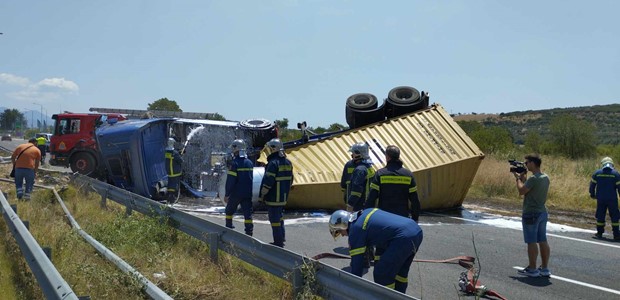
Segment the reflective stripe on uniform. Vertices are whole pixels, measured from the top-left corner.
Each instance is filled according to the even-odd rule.
[[[353,256],[363,254],[366,252],[366,246],[350,250],[350,256]]]
[[[402,184],[407,185],[411,184],[411,182],[412,178],[408,176],[381,176],[380,179],[380,183],[383,184]]]
[[[395,280],[402,283],[408,283],[408,279],[405,277],[401,277],[403,276],[396,275],[396,276]]]
[[[364,230],[366,230],[368,221],[372,214],[374,214],[378,209],[379,208],[375,208],[369,213],[368,214],[364,220],[362,228]]]

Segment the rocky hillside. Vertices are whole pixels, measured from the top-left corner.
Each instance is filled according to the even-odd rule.
[[[466,121],[474,121],[482,123],[485,126],[500,126],[506,128],[511,132],[516,143],[522,143],[528,131],[537,131],[543,138],[549,136],[549,125],[556,116],[564,114],[569,114],[594,125],[597,130],[595,134],[598,144],[620,144],[620,104],[612,104],[608,105],[600,105],[566,108],[558,108],[543,110],[535,110],[521,111],[497,114],[466,114],[452,115],[457,122]]]

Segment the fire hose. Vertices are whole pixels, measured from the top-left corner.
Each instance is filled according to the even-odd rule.
[[[441,260],[432,260],[414,259],[413,262],[436,263],[441,263],[458,264],[467,270],[460,274],[459,281],[459,286],[462,292],[472,295],[494,297],[501,300],[505,300],[507,299],[496,291],[492,290],[481,284],[478,278],[478,274],[475,269],[474,263],[475,261],[475,257],[469,256],[459,256]],[[324,258],[331,258],[350,259],[350,256],[341,254],[327,252],[318,254],[311,258],[317,260]]]

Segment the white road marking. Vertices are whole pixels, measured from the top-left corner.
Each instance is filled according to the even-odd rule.
[[[570,237],[547,233],[547,236],[551,236],[564,239],[587,243],[603,246],[615,248],[620,249],[620,245],[615,245],[613,244],[594,241],[577,238]],[[434,213],[424,213],[427,214],[434,215],[444,217],[460,220],[489,225],[488,223],[477,220],[463,218],[440,214]],[[522,229],[520,228],[506,227],[503,228],[507,228],[522,231]]]
[[[551,278],[567,282],[572,283],[586,287],[603,291],[608,292],[614,294],[620,295],[620,291],[607,288],[596,285],[583,282],[555,275],[552,274],[550,277]],[[514,266],[513,265],[513,269],[521,270],[524,267]]]

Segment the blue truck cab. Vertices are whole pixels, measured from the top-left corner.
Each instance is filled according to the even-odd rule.
[[[96,137],[103,163],[107,171],[107,180],[112,184],[138,194],[158,200],[159,191],[165,184],[166,175],[164,153],[168,136],[168,130],[171,119],[142,119],[140,120],[129,120],[103,126],[97,130]]]

